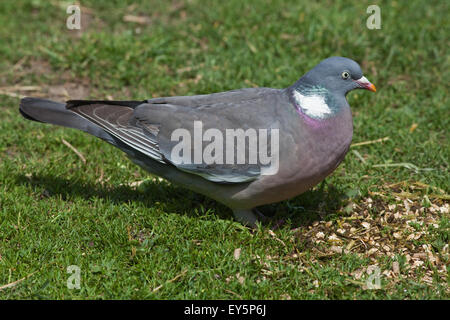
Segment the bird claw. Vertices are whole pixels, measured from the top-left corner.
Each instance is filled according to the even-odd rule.
[[[253,211],[252,212],[257,216],[258,221],[260,221],[262,223],[266,223],[270,221],[270,219],[263,214],[259,209],[255,208],[251,210]]]
[[[234,215],[236,220],[240,222],[244,225],[252,228],[256,228],[258,223],[267,224],[273,220],[267,217],[263,214],[256,208],[249,210],[234,210]],[[284,219],[281,219],[273,222],[275,222],[273,229],[277,229],[285,223]]]
[[[236,220],[242,223],[242,224],[251,228],[256,228],[258,222],[263,222],[262,219],[266,218],[259,212],[255,212],[255,209],[251,210],[247,209],[235,209],[234,211],[233,209],[234,216]]]

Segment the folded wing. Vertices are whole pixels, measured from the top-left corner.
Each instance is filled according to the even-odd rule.
[[[228,92],[206,95],[162,98],[151,99],[141,103],[113,101],[69,101],[67,107],[84,118],[98,125],[107,132],[127,145],[154,160],[169,165],[173,165],[178,169],[188,173],[198,175],[208,180],[220,183],[240,183],[247,182],[257,179],[261,173],[261,167],[256,164],[239,165],[225,164],[210,164],[178,163],[172,159],[171,151],[178,141],[172,141],[172,133],[179,128],[185,128],[193,137],[194,131],[194,121],[200,121],[203,125],[203,131],[213,127],[224,133],[227,128],[244,126],[244,130],[261,128],[266,129],[276,127],[277,123],[270,111],[268,104],[276,104],[278,90],[265,88],[235,90]],[[259,112],[259,117],[254,116],[255,112]],[[264,113],[268,114],[265,118]]]

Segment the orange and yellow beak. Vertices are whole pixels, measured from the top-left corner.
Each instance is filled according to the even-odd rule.
[[[376,92],[376,87],[364,76],[357,80],[356,81],[359,85],[361,88],[369,90],[369,91]]]

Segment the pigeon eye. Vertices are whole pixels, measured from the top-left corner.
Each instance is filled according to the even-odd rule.
[[[350,76],[349,72],[345,71],[341,73],[343,74],[341,75],[344,80],[348,79]]]

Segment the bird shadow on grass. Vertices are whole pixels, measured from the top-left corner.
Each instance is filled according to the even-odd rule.
[[[322,183],[300,195],[288,200],[273,204],[266,205],[258,208],[260,212],[267,216],[272,218],[272,223],[276,225],[277,223],[289,220],[292,228],[311,225],[314,221],[326,220],[342,213],[344,207],[349,203],[350,195],[342,190],[324,181]]]
[[[72,201],[78,197],[88,201],[94,198],[101,198],[119,205],[124,203],[139,202],[149,208],[156,206],[162,211],[172,213],[178,213],[196,217],[214,214],[223,219],[231,219],[232,211],[225,206],[205,196],[167,182],[163,180],[148,180],[136,187],[125,184],[113,186],[77,179],[71,180],[55,176],[43,175],[38,175],[30,177],[23,175],[16,175],[16,183],[32,187],[38,196],[43,201],[47,198],[57,197],[67,201]],[[269,228],[281,222],[290,221],[290,227],[295,228],[311,224],[315,221],[322,220],[339,213],[349,198],[345,193],[331,185],[322,182],[319,186],[302,194],[290,200],[258,207],[259,211],[269,218],[268,222]]]

